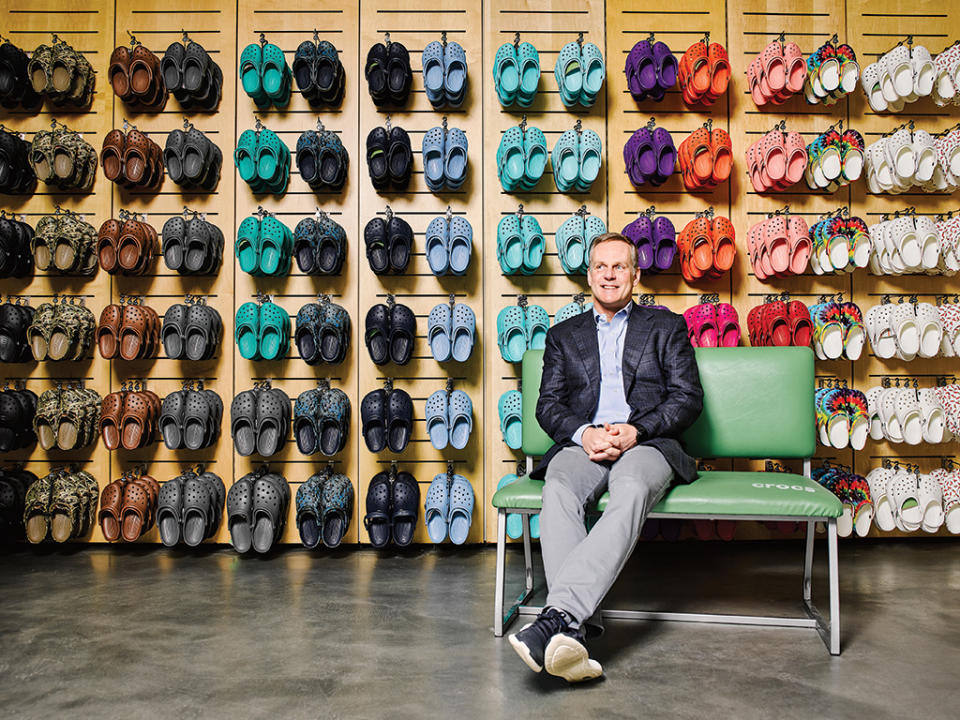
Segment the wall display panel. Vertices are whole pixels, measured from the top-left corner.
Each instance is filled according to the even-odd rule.
[[[801,274],[762,281],[758,279],[749,260],[746,241],[749,228],[776,212],[789,208],[790,215],[799,215],[811,226],[822,215],[850,205],[849,185],[831,193],[811,189],[802,181],[783,190],[760,193],[753,187],[747,174],[746,149],[780,122],[785,121],[787,130],[800,132],[806,145],[839,120],[847,124],[846,100],[830,106],[808,104],[801,93],[795,94],[779,106],[769,103],[758,107],[751,95],[745,69],[753,59],[762,53],[767,44],[783,33],[785,41],[795,41],[806,56],[836,34],[840,42],[846,41],[846,23],[843,2],[800,2],[786,11],[771,8],[764,2],[747,2],[728,8],[730,46],[728,50],[736,71],[729,96],[730,102],[731,131],[735,139],[737,170],[731,177],[732,219],[737,230],[739,256],[732,278],[733,301],[739,313],[746,343],[746,321],[749,310],[775,295],[784,293],[808,306],[817,303],[820,297],[841,295],[850,300],[853,276],[844,273],[817,275],[807,266]],[[824,382],[849,382],[853,363],[842,360],[817,362],[817,379]],[[817,457],[845,464],[852,463],[852,451],[818,447]],[[760,468],[763,462],[738,461],[738,466]],[[790,472],[802,472],[799,463],[782,463]]]
[[[203,5],[177,0],[167,3],[119,3],[116,7],[115,46],[141,43],[158,58],[163,58],[172,44],[199,43],[222,73],[221,100],[213,111],[183,106],[171,92],[161,110],[137,111],[126,104],[106,86],[112,101],[112,122],[107,129],[140,130],[165,150],[173,131],[199,131],[218,147],[222,157],[218,182],[205,188],[185,188],[173,181],[168,166],[162,183],[156,191],[111,184],[113,218],[121,218],[121,212],[131,212],[154,228],[163,241],[171,242],[168,220],[180,216],[187,225],[197,217],[220,229],[224,237],[223,258],[210,274],[183,275],[171,268],[159,251],[144,276],[112,275],[110,302],[117,304],[139,302],[154,309],[162,321],[169,307],[189,303],[204,304],[219,313],[223,328],[217,351],[209,360],[170,359],[162,346],[156,358],[127,361],[119,358],[111,361],[111,391],[120,391],[126,387],[142,388],[156,393],[161,399],[186,387],[212,389],[223,401],[223,417],[218,438],[210,446],[197,450],[169,449],[162,440],[138,450],[117,449],[112,454],[111,476],[100,480],[102,485],[129,471],[139,471],[164,484],[196,464],[219,476],[228,488],[234,472],[228,413],[233,391],[233,315],[234,277],[232,253],[234,229],[234,195],[235,175],[231,158],[235,140],[235,7],[212,2]],[[229,542],[226,526],[223,521],[211,542]],[[142,542],[161,542],[157,526],[141,537]],[[108,452],[100,441],[98,452]]]
[[[493,2],[484,4],[486,37],[483,78],[493,78],[495,54],[503,43],[527,42],[536,47],[541,73],[530,108],[501,105],[493,88],[484,89],[484,137],[488,155],[484,167],[486,225],[489,250],[485,255],[486,324],[490,329],[485,357],[487,383],[485,417],[498,419],[498,403],[503,393],[519,389],[520,364],[507,362],[494,342],[498,316],[504,307],[518,304],[518,296],[525,296],[528,307],[541,306],[552,319],[558,309],[572,301],[575,294],[589,292],[584,274],[567,275],[559,260],[556,239],[557,228],[581,208],[607,225],[606,192],[610,147],[604,121],[612,73],[606,48],[603,3],[553,3],[548,6],[523,2]],[[541,179],[530,189],[505,190],[498,177],[495,153],[509,130],[522,124],[525,118],[527,128],[539,128],[545,137],[547,151],[551,154],[564,133],[579,125],[582,132],[593,131],[602,139],[604,167],[587,191],[564,192],[556,185],[552,158],[547,161]],[[607,65],[604,85],[593,106],[586,107],[579,102],[568,108],[561,97],[553,69],[566,45],[579,42],[600,47]],[[518,212],[522,204],[522,212],[537,219],[546,244],[541,263],[531,274],[505,274],[492,247],[503,219]],[[487,506],[501,478],[517,471],[517,464],[523,460],[521,451],[508,448],[499,429],[491,432],[486,451],[489,467]],[[486,522],[486,538],[496,537],[496,514],[490,512]]]
[[[0,33],[29,53],[56,34],[85,56],[98,73],[89,109],[54,105],[0,110],[0,123],[28,139],[56,121],[80,132],[98,154],[111,129],[136,127],[163,148],[172,130],[195,127],[223,154],[219,180],[211,191],[177,185],[167,172],[156,190],[127,189],[107,180],[99,163],[92,191],[77,194],[40,183],[32,195],[3,195],[3,208],[33,225],[59,207],[76,213],[95,228],[129,211],[161,232],[168,219],[202,217],[224,232],[223,260],[213,275],[180,275],[158,254],[144,274],[83,276],[39,271],[29,279],[3,279],[2,294],[38,305],[55,298],[84,303],[97,317],[108,302],[148,304],[162,317],[170,305],[204,301],[221,315],[224,333],[215,357],[194,362],[166,357],[131,361],[102,359],[95,346],[84,360],[3,365],[2,380],[41,393],[58,382],[81,381],[101,395],[140,386],[163,398],[191,381],[219,393],[224,407],[219,439],[205,450],[168,450],[161,441],[139,450],[108,451],[101,442],[74,452],[32,448],[3,456],[3,462],[22,462],[38,476],[69,462],[94,474],[101,489],[127,471],[142,471],[165,483],[197,463],[220,475],[228,489],[235,479],[266,466],[287,478],[292,493],[282,543],[299,543],[294,497],[302,482],[327,468],[348,475],[355,495],[345,543],[369,543],[363,520],[370,479],[395,467],[414,476],[421,491],[414,543],[431,543],[423,515],[431,481],[450,472],[468,480],[475,497],[466,543],[493,541],[497,514],[487,510],[501,479],[517,471],[523,454],[506,443],[499,423],[501,397],[520,388],[520,365],[506,360],[498,342],[512,322],[554,324],[558,311],[589,290],[581,268],[571,266],[570,226],[620,231],[647,210],[670,219],[677,232],[707,210],[731,220],[737,237],[733,269],[712,279],[687,281],[676,260],[663,272],[643,272],[636,299],[681,312],[703,301],[732,303],[747,346],[749,309],[772,299],[853,301],[864,312],[878,303],[953,303],[957,278],[940,274],[873,275],[870,269],[759,279],[746,248],[749,228],[780,211],[813,223],[841,210],[871,225],[912,207],[918,217],[933,218],[959,209],[955,194],[911,188],[897,195],[872,193],[862,178],[831,190],[810,189],[805,179],[782,190],[759,191],[750,181],[746,149],[781,122],[808,146],[830,127],[858,131],[868,146],[905,122],[934,135],[957,124],[957,106],[923,97],[894,112],[873,110],[859,84],[834,104],[808,104],[802,91],[778,103],[756,104],[746,68],[774,39],[797,43],[804,59],[830,40],[852,47],[861,71],[896,46],[925,47],[934,57],[960,36],[960,17],[953,7],[930,1],[803,0],[790,4],[682,0],[666,9],[615,1],[540,5],[519,0],[409,6],[388,0],[315,4],[294,0],[275,6],[257,2],[80,3],[50,0],[40,7],[11,4],[2,11]],[[230,434],[230,406],[235,394],[267,383],[286,392],[293,408],[299,394],[328,382],[350,400],[349,441],[333,456],[301,454],[292,433],[277,454],[267,458],[236,453]],[[222,70],[222,99],[213,111],[184,106],[172,93],[161,108],[134,110],[113,93],[107,70],[115,46],[131,46],[131,35],[159,58],[186,33]],[[734,166],[730,178],[711,188],[686,190],[679,168],[661,184],[630,181],[623,146],[649,122],[668,131],[675,146],[706,124],[730,133]],[[244,272],[234,251],[239,230],[271,217],[292,231],[304,220],[337,223],[346,237],[345,259],[339,274],[308,274],[293,257],[289,275],[265,276]],[[636,42],[663,42],[678,62],[692,44],[707,39],[726,48],[731,69],[729,88],[710,105],[684,99],[681,84],[634,99],[624,67]],[[955,382],[956,358],[883,359],[867,344],[859,359],[817,360],[817,385],[865,390],[882,385],[923,388]],[[323,296],[343,307],[350,316],[349,349],[343,362],[306,364],[293,338],[298,310]],[[876,466],[952,467],[957,458],[955,443],[906,445],[868,438],[862,451],[819,446],[814,466],[831,460],[864,475]],[[388,381],[409,394],[414,408],[411,439],[402,452],[370,452],[362,434],[361,400]],[[245,360],[235,342],[235,312],[245,302],[271,299],[290,316],[291,345],[282,360]],[[288,181],[283,189],[256,190],[237,173],[233,151],[258,122],[290,150]],[[369,308],[390,302],[411,308],[416,327],[412,356],[407,364],[375,364],[364,340]],[[297,145],[305,131],[329,131],[349,157],[342,189],[307,182],[297,165]],[[345,71],[342,98],[306,98],[294,65],[303,41],[328,41]],[[410,54],[410,96],[402,102],[375,103],[365,73],[386,35]],[[407,222],[414,238],[406,271],[376,274],[368,257],[367,226],[393,216]],[[468,360],[435,359],[431,312],[441,305],[469,307],[476,321]],[[375,128],[403,128],[409,140],[413,168],[408,185],[375,188],[369,169],[379,162]],[[450,389],[470,398],[472,430],[464,447],[434,447],[429,429],[438,425],[435,392]],[[237,72],[248,46],[276,45],[289,72],[277,61],[278,99],[251,98]],[[463,47],[467,71],[466,92],[444,91],[444,43]],[[461,135],[467,140],[464,182],[443,177]],[[592,44],[604,59],[604,80],[595,97],[575,69],[598,68]],[[592,183],[578,175],[593,163],[580,148],[591,148],[596,133],[600,169]],[[708,467],[760,468],[769,459],[707,460]],[[461,263],[469,244],[469,265],[451,272],[451,236],[459,236]],[[737,538],[775,536],[758,524],[740,523]],[[578,172],[554,168],[554,158],[569,157],[571,132]],[[225,521],[212,541],[230,542]],[[520,156],[528,178],[513,178]],[[140,541],[160,542],[155,528]],[[268,86],[266,62],[256,72]],[[86,539],[104,541],[97,527]]]
[[[245,360],[231,340],[235,370],[234,395],[264,382],[284,391],[291,401],[291,411],[299,394],[327,381],[330,387],[342,389],[350,399],[349,432],[346,446],[333,456],[301,454],[291,433],[280,451],[271,457],[234,455],[234,479],[260,468],[265,461],[270,469],[283,475],[290,484],[291,496],[284,535],[278,542],[298,543],[295,496],[300,485],[329,466],[351,479],[355,492],[353,508],[344,542],[357,542],[363,498],[358,495],[357,454],[360,442],[359,401],[357,394],[357,368],[363,335],[358,300],[362,238],[357,212],[362,183],[363,162],[358,149],[358,117],[360,82],[358,35],[359,9],[355,3],[326,3],[322,8],[313,3],[290,1],[279,7],[268,3],[241,2],[238,7],[237,57],[250,45],[273,44],[281,49],[287,66],[292,69],[299,44],[316,39],[333,43],[347,77],[341,103],[311,105],[293,80],[288,106],[262,109],[240,88],[236,96],[237,137],[260,124],[276,134],[290,152],[289,182],[283,194],[258,193],[238,177],[236,191],[236,228],[262,208],[292,232],[304,218],[319,219],[321,210],[346,233],[346,256],[339,275],[307,275],[293,259],[287,277],[255,277],[241,270],[236,257],[228,259],[235,268],[234,312],[243,304],[267,295],[290,316],[290,330],[293,335],[299,309],[325,295],[350,315],[349,348],[341,363],[307,365],[292,339],[282,360]],[[349,156],[346,179],[341,190],[314,189],[298,171],[296,151],[301,134],[322,128],[336,134]]]
[[[386,449],[374,454],[359,437],[359,498],[363,504],[370,481],[378,472],[390,471],[393,460],[397,470],[411,473],[419,485],[420,499],[414,542],[430,542],[422,513],[432,479],[451,470],[467,479],[472,487],[475,499],[467,542],[480,542],[484,539],[483,520],[488,506],[483,449],[489,438],[484,401],[483,356],[489,352],[482,279],[488,250],[483,213],[484,171],[491,156],[483,141],[483,117],[485,74],[481,8],[477,3],[459,2],[414,7],[400,2],[362,2],[360,24],[360,58],[365,62],[372,47],[387,40],[402,44],[408,51],[412,78],[408,100],[379,107],[373,102],[366,80],[359,76],[360,130],[359,143],[360,237],[370,220],[387,218],[387,209],[407,223],[414,234],[409,264],[402,274],[376,275],[364,254],[360,255],[360,307],[358,315],[358,339],[367,313],[373,305],[386,303],[389,296],[412,311],[416,319],[416,334],[412,356],[407,364],[375,365],[365,347],[360,348],[359,397],[384,386],[388,379],[412,398],[414,423],[409,443],[401,454]],[[465,52],[467,71],[466,91],[460,106],[436,109],[428,96],[423,73],[424,53],[430,43],[445,41],[448,46],[457,42]],[[367,138],[375,127],[387,128],[388,119],[391,128],[402,127],[408,135],[413,158],[409,185],[376,191],[369,175]],[[450,380],[454,391],[465,391],[472,404],[472,427],[466,447],[436,449],[427,431],[426,402],[433,393],[446,388]],[[467,362],[435,359],[428,338],[429,315],[436,305],[449,304],[453,295],[454,303],[468,306],[475,316],[475,344]],[[468,140],[466,178],[458,188],[429,189],[425,172],[424,138],[432,129],[445,126],[447,143],[457,127]],[[426,253],[427,231],[435,218],[449,214],[450,220],[465,219],[472,229],[472,252],[464,274],[434,275]],[[432,179],[437,146],[428,139],[427,146]]]
[[[848,40],[857,50],[862,66],[876,61],[885,53],[910,39],[914,48],[926,47],[933,56],[950,47],[960,32],[960,16],[952,4],[930,2],[908,3],[895,0],[877,6],[858,1],[847,2]],[[880,358],[871,348],[867,348],[862,358],[852,366],[851,385],[862,390],[881,385],[927,388],[957,382],[957,358],[935,357],[909,360]],[[854,275],[852,289],[854,301],[864,309],[888,301],[895,303],[916,301],[936,305],[953,302],[960,286],[956,277],[923,274],[875,275],[865,272]],[[851,98],[849,105],[849,123],[861,130],[868,145],[902,124],[912,122],[916,129],[936,134],[955,126],[958,120],[957,106],[949,104],[940,108],[929,96],[905,105],[901,112],[874,112],[861,91]],[[871,225],[880,221],[883,217],[913,207],[917,215],[934,218],[960,209],[959,196],[947,192],[927,193],[916,187],[899,195],[871,193],[863,182],[852,186],[851,196],[852,208]],[[885,464],[913,465],[925,473],[942,466],[953,467],[957,457],[956,442],[912,445],[885,440],[869,440],[864,450],[856,453],[853,461],[860,474]],[[944,527],[939,534],[947,534]]]
[[[0,120],[5,127],[19,133],[29,142],[36,132],[50,130],[54,121],[75,131],[98,152],[101,139],[111,126],[113,95],[102,71],[113,48],[113,3],[99,2],[36,3],[7,3],[0,14],[3,24],[2,35],[30,55],[40,45],[51,45],[55,38],[65,41],[78,52],[98,71],[89,107],[55,106],[47,99],[37,108],[2,109]],[[74,213],[96,229],[111,212],[111,188],[99,169],[90,192],[76,193],[39,182],[31,195],[3,195],[2,208],[35,228],[40,218],[57,213],[57,208]],[[35,271],[30,277],[4,279],[1,285],[5,301],[13,295],[35,308],[54,300],[81,303],[96,314],[111,292],[111,276],[98,271],[92,276],[50,271]],[[103,360],[92,347],[84,359],[4,364],[0,369],[5,383],[12,387],[21,384],[38,395],[58,385],[81,384],[102,396],[110,392],[110,361]],[[112,475],[111,458],[97,443],[77,450],[42,449],[34,443],[28,449],[5,454],[2,460],[25,464],[26,469],[41,477],[52,469],[68,465],[89,472],[103,487]],[[103,538],[95,527],[85,539],[97,542]]]

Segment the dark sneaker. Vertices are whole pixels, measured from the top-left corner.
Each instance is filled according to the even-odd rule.
[[[553,608],[545,608],[538,616],[535,621],[524,626],[520,631],[509,636],[510,643],[527,665],[536,672],[540,672],[543,668],[546,647],[554,636],[569,629],[567,622],[559,611]]]
[[[529,624],[508,638],[512,646],[528,666],[536,672],[546,669],[548,673],[561,677],[570,682],[577,682],[602,676],[602,668],[598,662],[590,659],[580,631],[570,628],[562,613],[554,608],[545,608],[534,622]]]

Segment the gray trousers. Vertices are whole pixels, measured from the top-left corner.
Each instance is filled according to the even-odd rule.
[[[548,590],[546,605],[564,610],[582,624],[592,617],[632,553],[647,514],[661,499],[673,480],[673,471],[661,453],[653,447],[636,445],[611,464],[591,461],[583,447],[573,446],[560,450],[551,460],[546,471],[541,514],[541,548]],[[607,508],[588,534],[584,525],[585,507],[598,499],[608,489],[610,494]]]

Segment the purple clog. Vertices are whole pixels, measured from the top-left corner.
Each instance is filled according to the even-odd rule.
[[[675,226],[666,216],[659,215],[654,218],[652,225],[652,237],[654,248],[654,264],[653,268],[657,271],[667,271],[672,265],[677,251]]]
[[[663,90],[667,90],[673,88],[677,82],[678,68],[678,62],[668,46],[664,43],[659,41],[653,45],[652,51],[658,87]]]
[[[653,225],[648,215],[641,214],[624,228],[622,234],[630,240],[636,246],[638,255],[638,268],[642,271],[648,271],[654,265],[654,247],[652,235]]]

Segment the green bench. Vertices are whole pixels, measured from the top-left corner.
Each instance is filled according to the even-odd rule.
[[[814,389],[814,356],[808,348],[720,348],[695,350],[704,394],[704,411],[682,437],[689,454],[702,458],[803,458],[803,475],[769,472],[703,471],[695,482],[674,486],[648,516],[652,518],[775,521],[803,521],[806,527],[802,590],[803,617],[781,617],[622,610],[603,610],[607,618],[658,620],[812,628],[818,631],[831,654],[839,655],[839,600],[837,556],[837,519],[841,514],[841,503],[833,494],[810,479],[810,459],[815,450]],[[544,351],[526,351],[522,366],[522,448],[527,460],[527,475],[495,492],[492,502],[498,513],[496,586],[494,633],[498,638],[518,615],[536,615],[542,608],[525,604],[535,592],[529,518],[540,511],[543,482],[529,478],[534,456],[541,456],[554,444],[535,419]],[[505,613],[506,517],[509,512],[522,515],[525,570],[525,588]],[[815,608],[811,594],[815,526],[817,522],[826,522],[829,572],[829,622]],[[595,510],[602,513],[609,497],[604,493]]]

